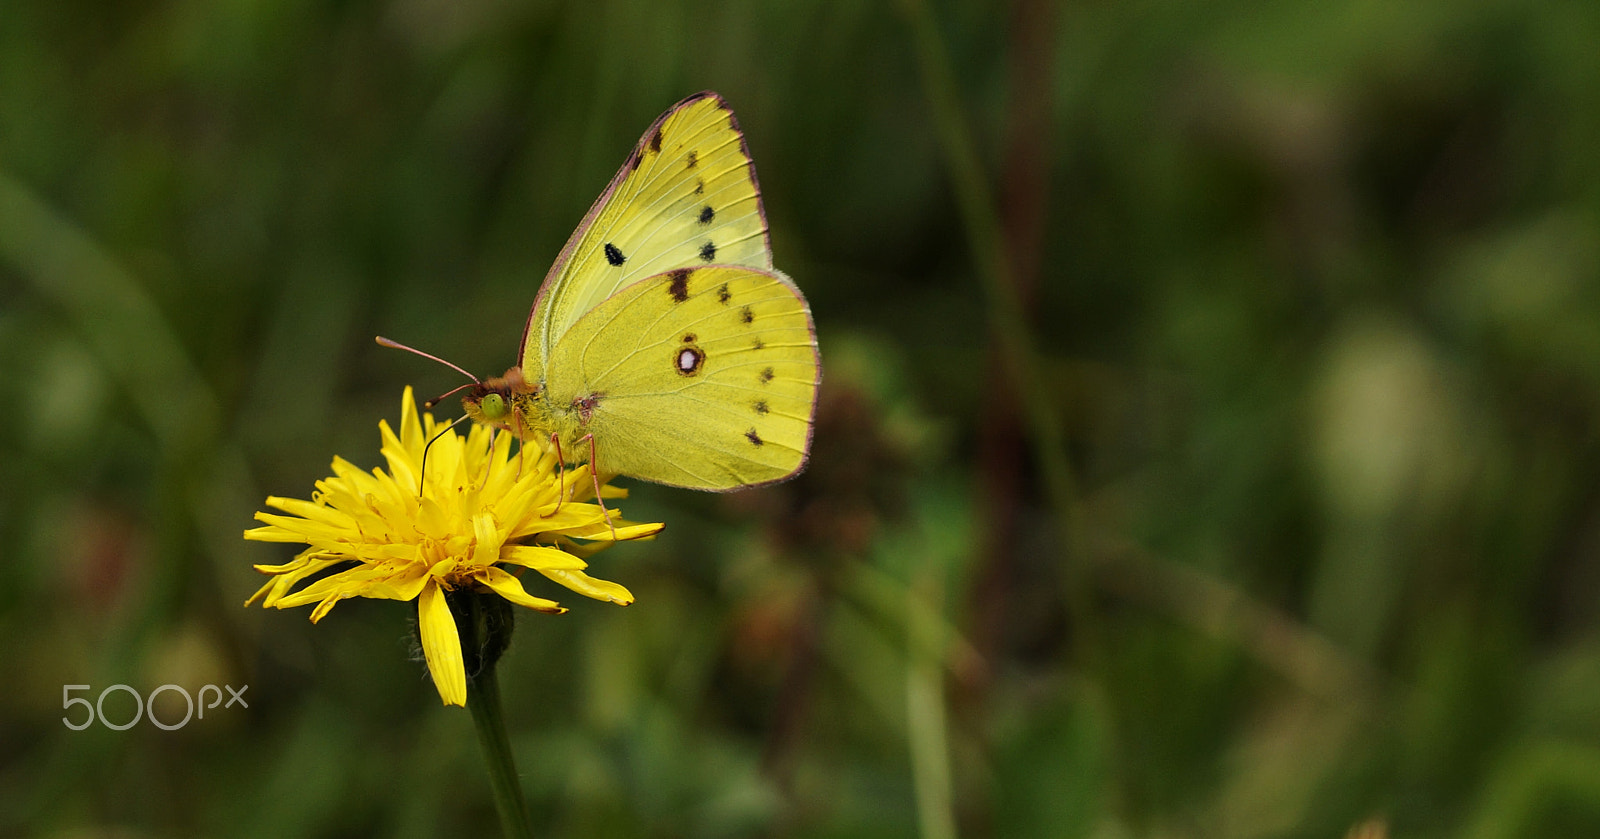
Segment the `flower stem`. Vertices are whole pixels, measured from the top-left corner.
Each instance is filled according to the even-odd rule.
[[[510,839],[529,839],[532,835],[529,811],[523,796],[505,726],[495,664],[487,662],[474,676],[470,676],[468,704],[488,769],[496,807],[505,835]]]
[[[509,839],[532,839],[530,814],[521,789],[506,729],[496,671],[498,660],[508,645],[514,622],[508,604],[498,596],[485,597],[472,592],[453,592],[448,597],[461,641],[468,678],[468,705],[488,770],[496,807],[505,836]]]

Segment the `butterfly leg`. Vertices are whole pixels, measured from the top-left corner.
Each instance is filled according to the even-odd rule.
[[[592,433],[587,435],[578,442],[588,441],[590,449],[590,467],[596,504],[600,506],[605,520],[611,531],[613,542],[616,538],[616,530],[608,510],[601,497],[601,489],[597,469],[597,456],[596,443]]]
[[[513,412],[513,419],[516,425],[515,437],[518,443],[518,461],[517,480],[521,479],[523,467],[523,457],[525,432],[522,427],[520,414]]]
[[[559,487],[558,491],[556,508],[549,515],[541,517],[546,518],[558,514],[568,494],[565,483],[565,460],[561,450],[558,435],[552,431],[550,438],[550,442],[555,452],[557,469],[559,474],[558,483]]]
[[[494,459],[495,447],[499,430],[498,428],[491,428],[490,433],[491,437],[488,446],[485,459],[485,468],[482,479],[476,489],[480,491],[487,486],[490,476]]]

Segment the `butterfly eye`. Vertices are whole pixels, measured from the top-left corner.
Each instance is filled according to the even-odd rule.
[[[493,421],[505,417],[508,412],[507,404],[503,396],[497,393],[489,393],[483,397],[480,403],[480,408],[485,418]]]

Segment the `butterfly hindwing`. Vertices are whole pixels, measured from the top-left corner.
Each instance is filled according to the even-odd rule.
[[[786,276],[734,265],[679,269],[642,280],[604,300],[563,336],[550,357],[546,396],[555,411],[567,411],[595,437],[599,469],[671,485],[710,490],[727,490],[785,479],[803,467],[808,455],[820,366],[812,321],[804,299]]]
[[[569,240],[546,277],[524,333],[519,363],[523,370],[540,376],[547,369],[553,348],[579,320],[617,292],[649,276],[684,267],[725,264],[771,270],[772,263],[768,233],[753,165],[734,115],[718,95],[706,91],[679,102],[651,126]]]

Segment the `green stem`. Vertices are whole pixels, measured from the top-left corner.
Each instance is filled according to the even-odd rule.
[[[468,704],[488,769],[496,807],[505,835],[510,839],[527,839],[532,836],[531,823],[527,805],[523,796],[505,726],[495,664],[487,662],[469,681]]]
[[[908,638],[906,684],[908,740],[921,839],[956,839],[957,835],[947,731],[945,699],[943,692],[943,596],[941,582],[934,572],[924,571],[907,587],[906,624]]]
[[[458,630],[468,677],[468,705],[487,766],[496,807],[505,836],[509,839],[532,839],[530,815],[521,787],[506,729],[496,670],[498,661],[509,644],[514,622],[509,605],[501,597],[464,591],[448,594],[448,600]]]

